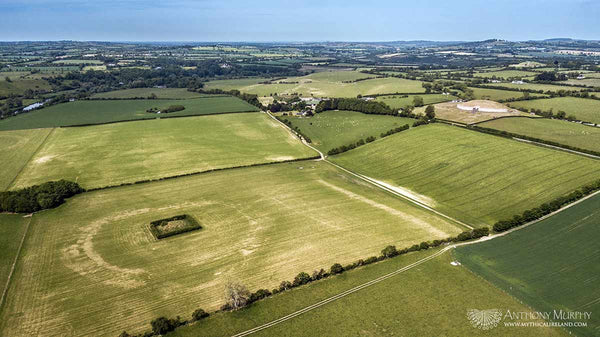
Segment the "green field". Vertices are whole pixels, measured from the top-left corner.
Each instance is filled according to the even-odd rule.
[[[498,220],[507,218],[572,191],[585,184],[597,180],[600,173],[600,161],[551,149],[525,144],[512,140],[441,124],[435,124],[414,128],[331,158],[335,163],[362,174],[408,190],[415,198],[451,216],[472,224],[492,224]]]
[[[202,97],[206,97],[207,95],[189,91],[185,88],[165,88],[161,89],[157,88],[133,88],[100,93],[95,94],[90,97],[95,98],[133,98],[142,97],[146,98],[152,94],[156,94],[157,98],[184,99]]]
[[[473,91],[475,99],[485,99],[497,101],[500,100],[505,100],[513,98],[518,98],[523,97],[523,93],[516,91],[501,90],[495,89],[488,89],[482,88],[470,87]],[[530,96],[542,96],[539,94],[530,94]]]
[[[574,85],[583,85],[593,87],[600,87],[600,78],[595,78],[586,74],[586,78],[581,80],[574,79],[570,79],[566,81],[561,82],[559,83],[564,83]]]
[[[52,63],[59,64],[75,65],[82,64],[92,64],[99,65],[104,64],[104,62],[99,60],[85,59],[60,59],[52,62]]]
[[[600,289],[597,287],[600,275],[600,242],[596,239],[600,234],[600,196],[597,195],[560,213],[524,229],[495,240],[458,248],[455,253],[465,265],[506,292],[518,298],[539,311],[547,311],[560,310],[593,312],[586,328],[572,328],[574,333],[579,336],[597,336],[600,329]]]
[[[40,79],[14,79],[10,82],[6,81],[4,76],[0,72],[0,96],[18,95],[22,95],[27,89],[36,90],[50,90],[51,88],[47,81]]]
[[[591,127],[571,122],[541,118],[534,119],[526,118],[504,118],[477,124],[480,126],[509,132],[555,142],[579,148],[600,152],[600,128]]]
[[[264,79],[219,80],[207,82],[204,88],[207,89],[239,90],[243,92],[264,96],[290,94],[296,93],[303,96],[334,97],[355,97],[360,94],[364,96],[385,93],[416,93],[425,91],[420,81],[416,81],[391,77],[387,78],[377,78],[349,83],[344,83],[341,81],[347,81],[354,80],[358,78],[365,78],[372,77],[373,75],[347,71],[340,71],[336,72],[320,72],[301,77],[294,77],[276,81],[271,84],[258,84],[266,80]]]
[[[568,86],[564,86],[548,84],[526,83],[522,84],[504,83],[492,83],[487,85],[496,87],[500,86],[501,87],[517,89],[541,90],[545,91],[552,91],[556,92],[560,90],[571,91],[579,91],[583,88]]]
[[[21,215],[5,214],[0,214],[0,297],[5,289],[12,266],[15,261],[16,256],[28,223],[31,218],[25,218]]]
[[[422,97],[425,105],[438,103],[443,102],[450,101],[456,98],[456,97],[450,95],[436,94],[424,94],[422,95],[408,95],[408,97],[394,96],[380,96],[375,99],[378,101],[380,101],[388,105],[392,108],[397,109],[403,108],[409,105],[414,105],[414,97],[417,96]]]
[[[301,144],[296,137],[263,113],[248,113],[140,121],[85,127],[55,129],[44,145],[28,163],[14,183],[14,188],[39,184],[51,180],[66,179],[79,182],[84,188],[100,187],[221,168],[310,157],[318,154]]]
[[[555,114],[560,111],[564,111],[567,115],[567,116],[572,115],[581,120],[588,122],[600,124],[600,101],[596,100],[572,97],[555,97],[557,98],[535,100],[514,102],[510,103],[510,106],[514,106],[516,108],[539,109],[546,111],[552,109]]]
[[[253,111],[257,111],[257,108],[237,98],[220,96],[216,97],[181,100],[176,101],[170,100],[88,100],[65,103],[56,105],[11,117],[0,121],[0,130],[28,129],[87,124],[95,124],[126,120],[149,119],[163,117],[187,116],[208,114]],[[186,106],[185,110],[162,115],[147,113],[146,110],[152,108],[165,108],[174,104]]]
[[[28,130],[6,131],[0,132],[0,166],[0,191],[7,190],[13,181],[29,161],[52,130],[50,129],[38,129],[36,130]]]
[[[441,217],[352,177],[322,161],[304,161],[225,171],[151,183],[85,193],[70,199],[60,207],[35,214],[0,319],[0,335],[116,335],[124,330],[133,331],[147,330],[149,321],[160,316],[186,316],[199,307],[213,311],[223,303],[223,285],[229,280],[241,281],[252,290],[277,287],[282,280],[292,279],[298,272],[330,267],[335,262],[345,264],[380,253],[381,249],[390,244],[404,247],[427,240],[455,235],[462,230]],[[156,241],[148,229],[149,222],[185,213],[195,218],[204,229]]]
[[[446,253],[413,269],[275,326],[256,333],[255,336],[508,336],[567,336],[563,330],[544,328],[511,328],[500,325],[494,329],[486,331],[472,327],[466,315],[467,310],[475,308],[504,308],[516,311],[530,311],[528,308],[460,266],[451,266],[451,253]],[[230,336],[276,319],[405,266],[432,253],[432,251],[415,253],[356,269],[341,275],[286,292],[256,303],[240,312],[220,313],[194,325],[178,329],[168,336]]]
[[[369,115],[353,111],[326,111],[309,118],[283,117],[291,122],[293,126],[297,126],[303,133],[311,139],[312,145],[322,151],[326,152],[333,148],[357,142],[359,140],[372,136],[379,138],[381,133],[388,131],[406,124],[413,125],[414,119],[387,116]]]
[[[521,70],[502,70],[498,71],[478,72],[474,73],[475,78],[476,77],[491,78],[495,76],[497,78],[506,78],[504,79],[513,78],[529,78],[533,79],[533,77],[538,73],[534,72]]]

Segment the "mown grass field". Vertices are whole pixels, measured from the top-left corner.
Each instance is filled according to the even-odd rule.
[[[296,93],[304,96],[331,97],[355,97],[360,94],[363,95],[369,95],[385,93],[417,93],[425,91],[420,81],[395,78],[375,78],[349,83],[343,83],[343,81],[351,81],[360,78],[366,78],[373,77],[373,75],[350,71],[340,71],[336,72],[320,72],[301,77],[293,77],[276,81],[271,84],[259,84],[266,80],[264,79],[219,80],[207,82],[204,89],[217,89],[230,90],[234,89],[261,96],[268,96],[276,94],[283,95]]]
[[[424,105],[432,104],[449,101],[450,101],[456,98],[450,95],[434,94],[425,94],[421,95],[408,95],[408,97],[394,96],[380,96],[375,99],[378,101],[380,101],[386,104],[392,108],[398,109],[403,108],[409,105],[414,105],[414,97],[417,96],[423,98]]]
[[[600,129],[566,121],[541,118],[534,119],[526,118],[505,118],[477,124],[480,126],[509,132],[555,142],[584,149],[600,152]]]
[[[485,71],[473,73],[475,77],[492,78],[492,77],[503,78],[507,79],[510,78],[529,78],[533,79],[537,73],[535,72],[520,70],[501,70],[497,71]]]
[[[304,271],[327,268],[336,262],[345,264],[380,253],[381,249],[390,244],[405,247],[422,241],[454,235],[462,230],[445,219],[350,176],[323,161],[305,161],[225,171],[86,193],[76,196],[58,208],[35,214],[0,319],[0,334],[4,336],[27,335],[116,335],[125,330],[132,332],[148,329],[150,320],[160,316],[187,316],[199,307],[209,310],[217,309],[223,302],[223,285],[230,280],[242,282],[252,290],[266,287],[270,289]],[[149,222],[179,214],[189,214],[204,228],[196,231],[156,241],[148,229]]]
[[[189,91],[185,88],[166,88],[162,89],[156,88],[134,88],[132,89],[126,89],[107,92],[93,94],[91,98],[133,98],[142,97],[146,98],[152,94],[156,94],[157,98],[183,99],[205,97],[209,95]]]
[[[514,98],[518,98],[523,97],[523,92],[505,90],[491,89],[482,88],[470,87],[473,91],[475,99],[485,99],[497,101],[500,100],[504,100]],[[543,96],[538,94],[530,94],[531,97],[538,96]]]
[[[316,152],[301,144],[299,140],[280,125],[261,112],[244,114],[231,114],[128,122],[86,127],[57,128],[24,169],[14,183],[13,188],[29,186],[52,180],[65,179],[78,182],[85,188],[111,186],[123,183],[243,165],[278,161],[316,156]]]
[[[12,266],[15,261],[16,256],[28,223],[31,218],[24,218],[23,215],[7,214],[0,214],[0,297],[5,289]],[[2,308],[0,305],[0,312]]]
[[[600,124],[600,101],[596,100],[572,97],[555,97],[557,98],[513,102],[509,104],[517,108],[538,109],[545,111],[552,109],[555,114],[560,111],[564,111],[568,116],[573,115],[579,119],[588,122]]]
[[[359,173],[411,191],[426,202],[446,214],[471,224],[492,224],[499,220],[508,218],[574,190],[583,185],[597,180],[600,173],[600,161],[573,154],[522,143],[512,140],[446,125],[435,124],[414,128],[330,158],[333,162]]]
[[[475,245],[461,247],[456,250],[456,256],[469,268],[506,292],[516,297],[541,312],[557,310],[592,312],[587,328],[571,328],[574,334],[580,336],[598,336],[600,329],[600,290],[597,286],[600,280],[600,243],[596,239],[600,234],[600,196],[595,196],[560,213],[531,226],[498,239]]]
[[[451,266],[451,253],[446,253],[417,267],[336,301],[255,334],[257,336],[447,336],[450,330],[456,336],[567,336],[563,330],[544,328],[510,328],[501,326],[486,331],[472,327],[466,315],[467,310],[478,308],[503,308],[519,311],[529,311],[528,308],[467,270],[461,266]],[[217,314],[191,326],[181,328],[168,336],[230,336],[273,320],[396,270],[433,253],[433,251],[415,253],[356,269],[338,276],[310,284],[256,303],[250,307],[238,312]]]
[[[379,138],[381,133],[386,132],[397,127],[407,124],[412,125],[415,119],[387,116],[369,115],[353,111],[326,111],[309,118],[283,117],[291,122],[293,126],[296,126],[311,139],[312,145],[322,151],[326,152],[334,148],[356,142],[367,137],[372,136]]]
[[[90,100],[70,102],[56,105],[11,117],[0,121],[0,130],[28,129],[87,124],[95,124],[126,120],[150,119],[161,117],[191,116],[196,115],[253,111],[258,111],[257,108],[235,97],[220,97],[200,98],[174,101],[157,99],[151,100]],[[184,105],[186,110],[165,114],[157,114],[147,113],[146,110],[155,107],[161,109],[173,105]]]
[[[40,79],[20,79],[16,78],[9,82],[5,80],[6,75],[5,76],[0,77],[0,96],[18,95],[22,95],[27,89],[36,90],[47,90],[51,89],[51,88],[47,81]]]
[[[23,169],[52,130],[50,129],[37,129],[35,130],[27,130],[5,131],[0,132],[0,191],[8,189],[10,185],[22,169]]]

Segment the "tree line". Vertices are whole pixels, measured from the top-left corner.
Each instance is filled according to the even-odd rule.
[[[63,180],[58,181],[53,181],[17,190],[11,191],[0,192],[0,212],[27,213],[31,213],[46,209],[54,208],[64,203],[65,199],[85,191],[75,182]]]

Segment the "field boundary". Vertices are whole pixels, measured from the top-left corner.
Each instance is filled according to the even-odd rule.
[[[40,144],[32,154],[30,157],[24,164],[11,181],[6,187],[6,191],[10,190],[10,189],[26,167],[40,150],[52,134],[55,132],[56,128],[55,127],[51,129],[51,130]]]
[[[314,304],[272,321],[231,336],[233,337],[240,337],[247,336],[254,333],[271,327],[301,315],[356,292],[404,272],[428,261],[450,250],[460,246],[475,244],[507,235],[515,231],[520,230],[543,220],[580,203],[596,195],[600,194],[600,190],[561,208],[558,210],[545,216],[518,227],[499,233],[477,239],[473,241],[458,243],[446,246],[439,251],[390,273],[381,276],[377,278],[330,297]]]
[[[4,288],[2,294],[0,298],[0,312],[2,311],[5,298],[9,288],[16,265],[19,260],[24,242],[29,231],[30,225],[33,218],[33,214],[29,217],[29,221],[27,223],[26,228],[20,243],[16,254]]]
[[[578,151],[562,147],[543,143],[531,140],[524,139],[516,137],[512,137],[512,139],[513,139],[520,142],[531,144],[544,147],[558,150],[588,157],[594,159],[600,159],[600,156],[593,155]]]

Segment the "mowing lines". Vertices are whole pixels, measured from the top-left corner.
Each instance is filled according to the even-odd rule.
[[[5,297],[9,287],[15,268],[21,254],[21,251],[26,237],[29,230],[29,228],[33,215],[31,215],[30,217],[29,215],[29,220],[27,221],[26,228],[22,237],[13,263],[9,272],[5,286],[3,290],[2,295],[0,298],[0,314],[2,311]]]
[[[49,138],[54,132],[56,128],[52,128],[47,134],[37,147],[32,153],[28,160],[24,161],[23,165],[22,166],[14,176],[12,180],[6,185],[6,190],[10,189],[23,171],[40,150],[44,145]]]

